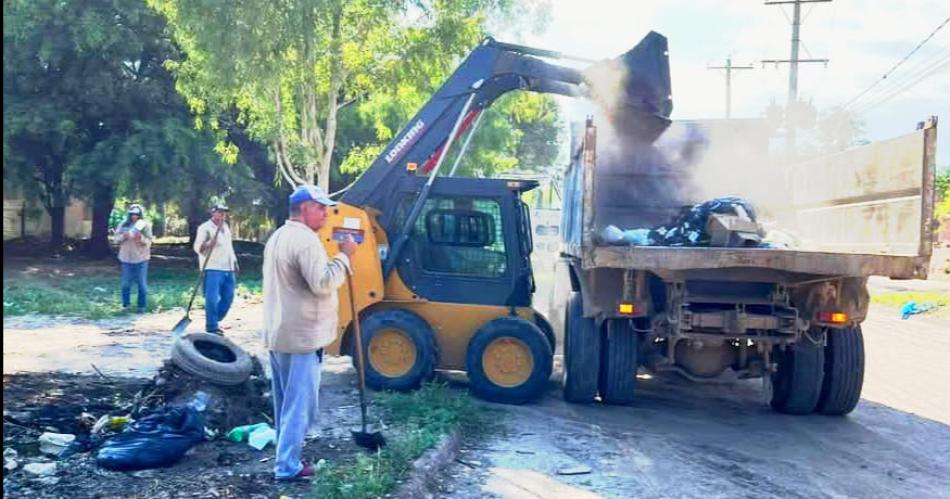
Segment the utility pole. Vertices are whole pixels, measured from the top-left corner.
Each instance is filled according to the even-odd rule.
[[[827,3],[833,0],[777,0],[764,2],[766,6],[793,4],[791,48],[790,58],[786,60],[776,59],[762,61],[763,65],[770,63],[777,65],[781,63],[786,63],[790,64],[788,99],[785,112],[786,116],[786,145],[789,156],[793,155],[796,140],[795,125],[791,117],[793,110],[797,105],[798,97],[798,63],[814,63],[819,62],[828,65],[829,59],[799,59],[801,16],[801,5],[808,3]]]
[[[717,69],[715,70],[724,69],[725,71],[726,83],[725,87],[726,95],[726,108],[725,115],[726,119],[731,118],[731,74],[733,70],[744,70],[742,69],[750,70],[755,68],[751,65],[745,66],[736,66],[732,65],[731,58],[727,58],[725,66],[707,66],[707,69]]]

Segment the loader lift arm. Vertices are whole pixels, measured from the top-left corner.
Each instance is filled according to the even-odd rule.
[[[352,206],[373,208],[385,214],[382,223],[388,232],[395,229],[395,210],[385,210],[393,204],[391,197],[401,183],[409,180],[417,174],[406,167],[411,163],[422,165],[421,169],[429,174],[429,180],[419,193],[407,218],[391,240],[391,249],[383,264],[384,279],[389,275],[424,203],[446,152],[454,140],[463,133],[477,116],[503,94],[517,89],[570,96],[587,96],[584,73],[579,70],[545,62],[537,57],[566,58],[559,53],[511,44],[500,43],[489,38],[471,52],[440,88],[399,133],[383,152],[342,197],[342,201]],[[656,87],[625,104],[665,121],[669,114],[652,94],[660,93],[664,99],[669,97],[669,73],[666,51],[666,38],[652,32],[623,58],[636,54],[634,65],[640,65],[643,59],[651,62],[650,70],[658,75],[645,87]],[[657,68],[652,67],[653,61],[659,61]]]

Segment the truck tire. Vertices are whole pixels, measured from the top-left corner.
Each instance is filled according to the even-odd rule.
[[[863,336],[860,325],[853,328],[833,329],[828,331],[828,340],[824,352],[825,361],[824,380],[818,404],[818,412],[828,415],[844,415],[850,413],[855,407],[859,401],[863,383],[864,365],[864,349]]]
[[[244,350],[223,336],[207,333],[190,333],[176,340],[172,347],[171,356],[172,363],[188,373],[216,384],[225,385],[239,385],[248,379],[252,371],[253,365],[251,358]]]
[[[800,341],[787,347],[784,351],[775,348],[774,353],[779,367],[772,375],[772,389],[771,406],[779,412],[800,415],[814,412],[821,394],[824,370],[824,347],[820,344],[813,343],[806,337],[802,337]]]
[[[429,379],[433,376],[437,360],[437,351],[432,328],[424,319],[412,312],[402,309],[389,309],[371,313],[362,323],[363,352],[366,359],[365,379],[367,386],[375,390],[408,391],[419,387],[423,381]],[[351,354],[353,358],[354,366],[357,361],[354,340]]]
[[[516,317],[503,317],[491,321],[479,328],[469,342],[466,354],[466,366],[472,392],[478,397],[489,401],[510,404],[522,404],[541,396],[551,375],[553,359],[551,347],[543,332],[532,322]]]
[[[623,405],[631,403],[634,399],[635,394],[637,363],[639,355],[639,337],[631,326],[630,320],[620,319],[606,320],[602,328],[602,346],[599,382],[599,387],[601,398],[604,403],[615,405]]]
[[[594,402],[597,394],[601,351],[601,336],[597,330],[593,319],[583,317],[583,306],[581,293],[573,292],[565,310],[564,354],[563,359],[563,375],[562,379],[564,399],[568,402],[584,404]]]

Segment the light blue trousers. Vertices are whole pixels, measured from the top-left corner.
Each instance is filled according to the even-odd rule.
[[[290,354],[270,351],[270,357],[272,376],[272,395],[274,403],[274,419],[277,436],[275,474],[278,479],[294,478],[303,469],[302,453],[305,436],[317,418],[319,399],[319,388],[322,364],[316,353],[302,354]]]

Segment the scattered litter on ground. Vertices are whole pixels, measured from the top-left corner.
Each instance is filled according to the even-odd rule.
[[[901,318],[905,320],[909,318],[913,315],[923,314],[937,309],[939,307],[935,304],[930,302],[920,303],[913,301],[909,301],[900,308]]]
[[[52,457],[58,457],[76,440],[76,436],[71,434],[63,434],[59,433],[45,432],[38,439],[40,452]]]
[[[121,433],[105,441],[99,450],[97,456],[97,464],[110,470],[124,471],[166,467],[176,463],[194,446],[205,440],[203,415],[190,405],[186,407],[169,407],[156,410],[133,422]]]
[[[33,462],[34,463],[29,463],[23,466],[23,470],[29,474],[42,477],[45,476],[51,476],[55,474],[57,470],[57,464],[52,462],[51,463]]]
[[[574,465],[560,468],[557,473],[560,475],[570,476],[571,475],[578,475],[589,474],[593,471],[591,468],[585,465]]]

